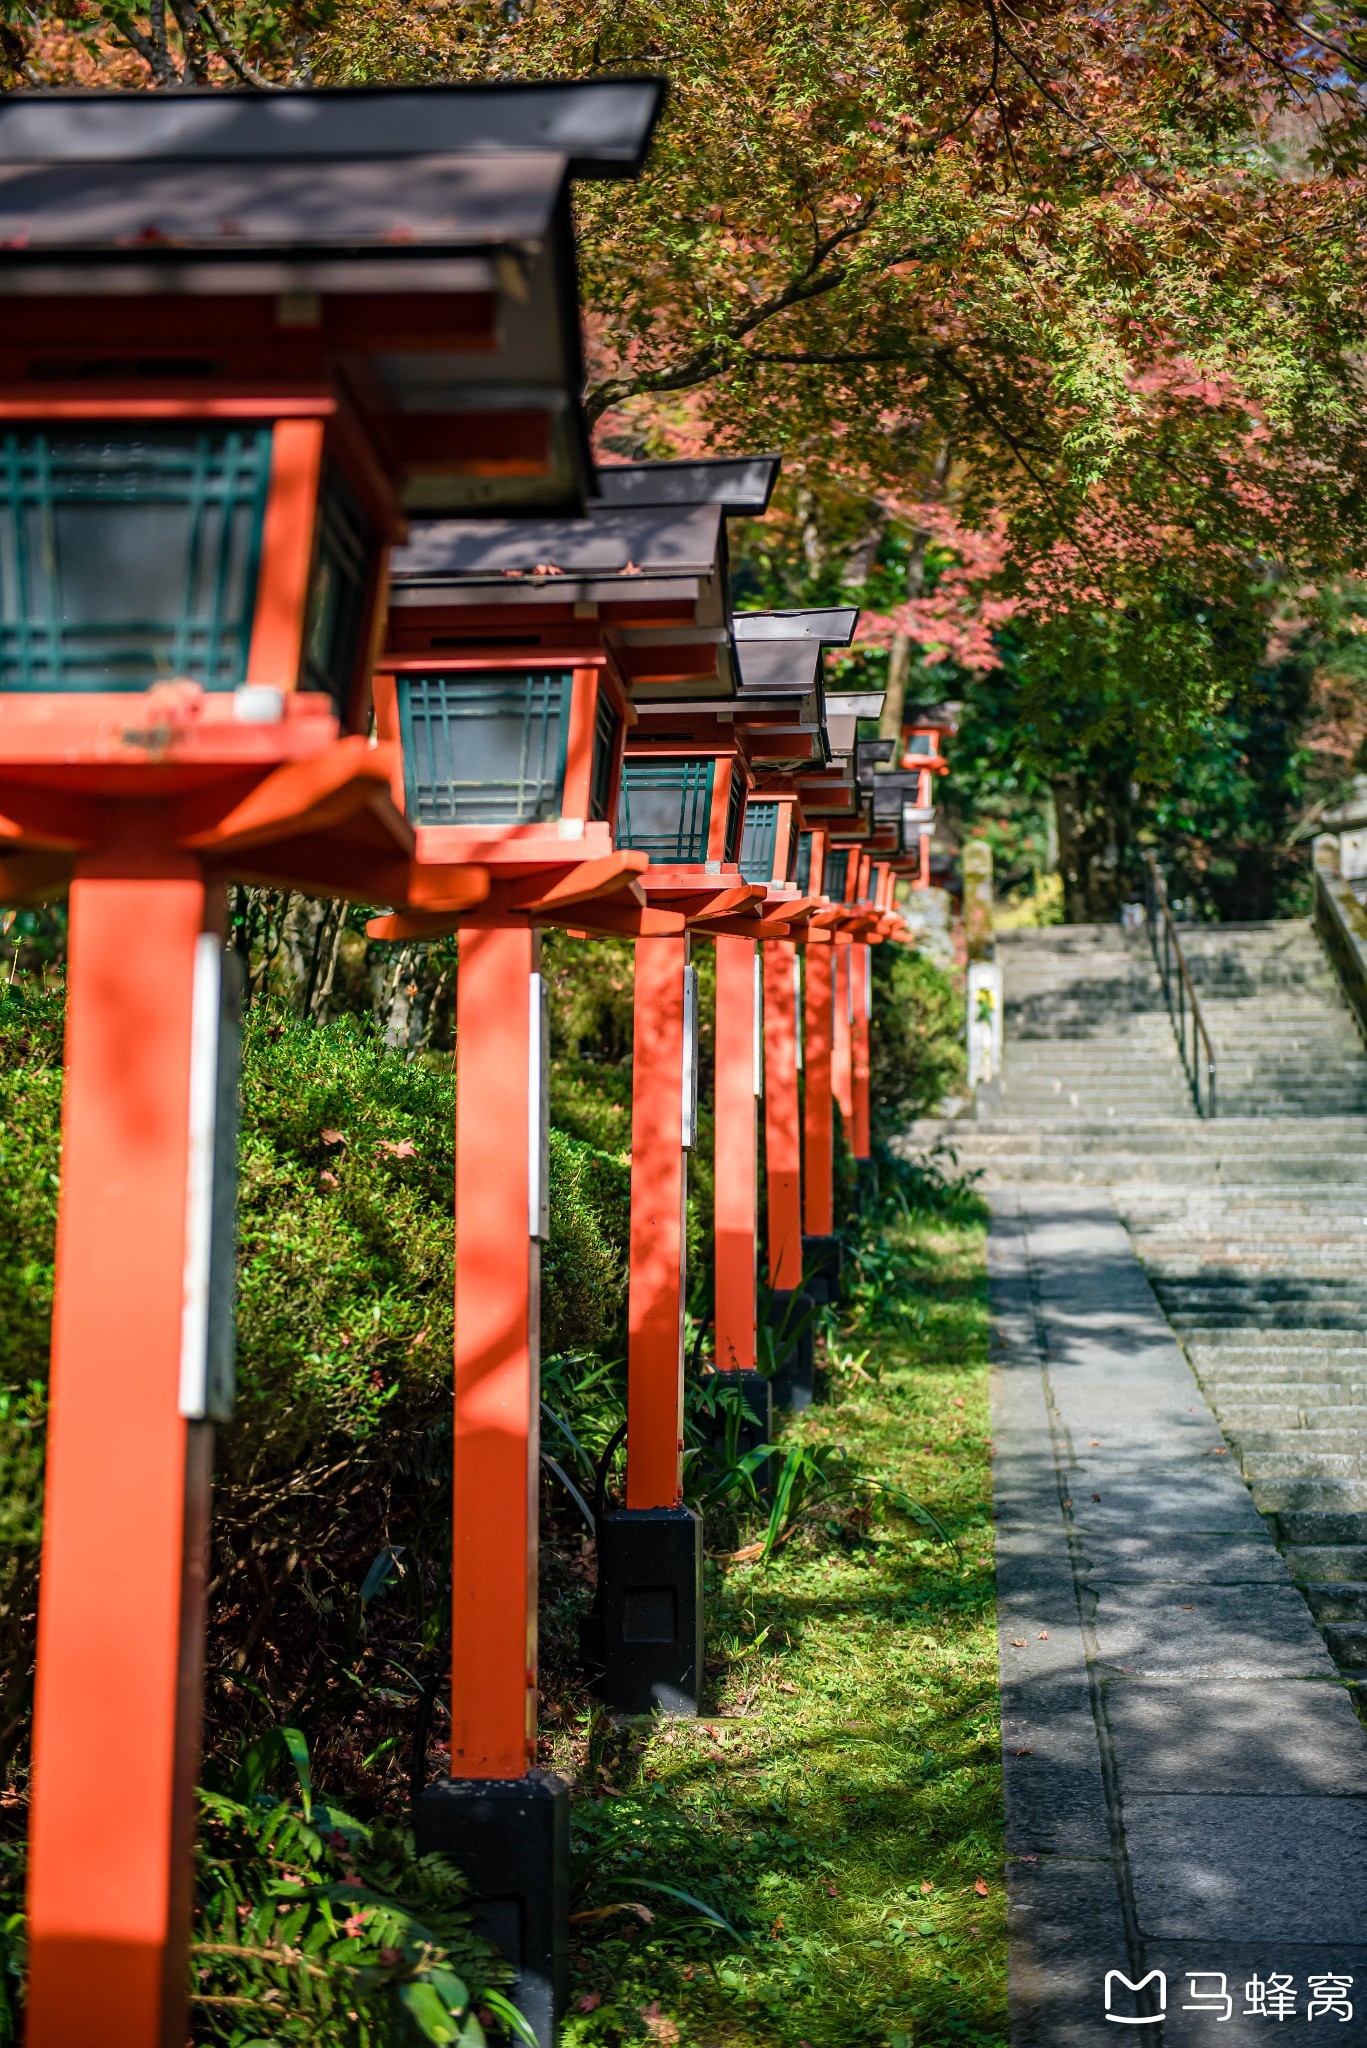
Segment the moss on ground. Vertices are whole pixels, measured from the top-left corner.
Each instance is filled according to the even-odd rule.
[[[769,1563],[716,1561],[709,1565],[709,1670],[715,1678],[715,1715],[704,1721],[613,1729],[600,1720],[559,1741],[556,1762],[576,1776],[577,1948],[566,2048],[597,2048],[637,2039],[701,2048],[747,2042],[758,2048],[997,2048],[1006,2041],[1003,1852],[988,1435],[986,1302],[981,1227],[922,1219],[900,1225],[876,1247],[877,1261],[831,1349],[830,1398],[791,1424],[784,1437],[844,1446],[857,1466],[900,1487],[930,1508],[957,1544],[951,1551],[908,1516],[828,1502]]]

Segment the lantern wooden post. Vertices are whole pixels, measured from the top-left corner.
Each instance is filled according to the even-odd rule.
[[[839,1291],[840,1243],[834,1227],[834,1153],[832,1047],[833,1017],[834,945],[809,943],[806,956],[804,1016],[804,1149],[803,1172],[804,1220],[803,1255],[809,1293],[817,1301],[834,1301]]]
[[[802,1204],[800,1106],[798,1081],[797,998],[798,948],[790,941],[771,941],[763,946],[765,1073],[764,1113],[767,1208],[768,1278],[772,1289],[794,1291],[802,1285]]]
[[[757,1088],[756,942],[737,937],[716,938],[715,1121],[715,1354],[718,1371],[745,1372],[754,1369],[758,1183],[757,1160]]]
[[[803,1290],[803,1228],[801,1154],[801,1110],[798,1075],[798,947],[790,941],[777,940],[763,945],[764,1107],[769,1292],[766,1301],[766,1318],[776,1362],[771,1388],[775,1406],[801,1409],[811,1404],[814,1388],[813,1300]]]
[[[694,1141],[696,1109],[696,983],[686,936],[642,937],[636,944],[634,1012],[626,1507],[600,1520],[598,1534],[604,1699],[617,1712],[696,1714],[703,1674],[702,1524],[682,1500],[686,1156]]]
[[[35,2048],[65,2048],[95,2038],[116,2048],[183,2048],[187,2027],[191,1793],[197,1769],[212,1432],[209,1423],[185,1418],[196,1367],[199,1273],[187,1253],[193,1228],[194,1146],[203,1143],[204,1061],[192,1061],[201,937],[221,943],[222,890],[206,886],[196,861],[137,843],[82,861],[71,889],[62,1161],[34,1734],[27,2037]]]
[[[722,1425],[722,1440],[743,1455],[772,1440],[772,1394],[770,1377],[758,1368],[756,1350],[758,1221],[758,1111],[763,1059],[758,943],[742,936],[716,936],[716,982],[714,1118],[714,1324],[716,1369],[734,1382],[722,1391],[741,1411]]]
[[[852,1148],[856,1160],[868,1160],[872,1153],[870,1101],[871,1060],[870,1039],[872,996],[872,946],[857,942],[851,949],[851,972],[853,987],[852,1047],[853,1089]]]
[[[482,1923],[518,1971],[518,2006],[541,2042],[550,2043],[566,1992],[568,1804],[564,1781],[536,1768],[539,1451],[539,1325],[540,1241],[546,1230],[546,1108],[539,933],[526,922],[493,918],[468,921],[460,930],[457,986],[456,1223],[450,1777],[429,1786],[418,1801],[414,1828],[421,1853],[441,1851],[464,1867],[480,1897]]]
[[[851,1135],[854,1115],[852,1045],[853,984],[851,971],[853,947],[847,943],[837,943],[833,966],[832,1043],[832,1093],[841,1113],[843,1133],[848,1143]]]

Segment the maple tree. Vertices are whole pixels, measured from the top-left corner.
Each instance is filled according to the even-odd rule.
[[[1282,582],[1320,581],[1359,564],[1367,531],[1363,438],[1364,76],[1367,30],[1357,7],[1326,4],[1298,14],[1276,0],[1121,0],[1104,10],[1003,0],[337,0],[273,7],[262,0],[162,0],[140,9],[118,0],[3,0],[6,60],[27,82],[359,82],[650,71],[669,77],[670,101],[646,173],[636,185],[578,186],[582,281],[591,369],[587,406],[601,448],[617,455],[775,446],[786,454],[783,501],[809,585],[839,556],[852,583],[889,533],[903,536],[906,582],[870,620],[864,644],[890,650],[894,694],[946,655],[981,673],[1011,624],[1026,720],[1045,753],[1126,724],[1137,729],[1141,764],[1158,765],[1231,686]]]

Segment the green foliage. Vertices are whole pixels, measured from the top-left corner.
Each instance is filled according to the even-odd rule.
[[[783,1444],[816,1466],[887,1483],[837,1492],[814,1484],[793,1515],[792,1534],[760,1562],[767,1510],[751,1512],[736,1551],[708,1562],[710,1714],[700,1722],[614,1728],[599,1715],[556,1734],[552,1761],[576,1773],[571,1833],[577,1884],[575,1991],[563,2032],[566,2048],[613,2048],[642,2037],[688,2048],[739,2040],[764,2048],[878,2048],[899,2038],[937,2048],[1005,2048],[1007,2025],[987,1378],[988,1332],[980,1226],[896,1211],[866,1233],[884,1259],[833,1336],[831,1399],[790,1420]],[[904,1511],[897,1495],[927,1504],[954,1547]],[[917,1305],[914,1321],[893,1314],[903,1301]],[[864,1362],[838,1365],[852,1346]]]
[[[315,2048],[414,2048],[419,2041],[476,2048],[486,2039],[475,2009],[491,2003],[490,1982],[507,1981],[507,1971],[471,1933],[463,1878],[438,1856],[417,1858],[410,1833],[379,1823],[366,1826],[336,1807],[243,1791],[237,1796],[209,1791],[201,1793],[196,1924],[192,1951],[194,2040],[239,2048],[258,2042],[309,2042]]]
[[[551,1140],[552,1176],[551,1237],[542,1254],[542,1342],[549,1352],[584,1351],[624,1345],[627,1260],[630,1219],[630,1163],[553,1129]]]
[[[914,1119],[932,1113],[939,1102],[962,1080],[964,1072],[963,996],[949,975],[931,960],[901,945],[885,944],[872,949],[874,992],[870,1043],[870,1112],[874,1138],[890,1140],[900,1137]]]
[[[44,1438],[59,1156],[63,1007],[60,999],[23,979],[0,989],[0,1766],[25,1729],[32,1669],[32,1628],[41,1526]]]

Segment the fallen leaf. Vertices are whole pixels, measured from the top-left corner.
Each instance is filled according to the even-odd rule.
[[[933,1881],[927,1880],[923,1880],[921,1884],[920,1889],[923,1894],[934,1891],[934,1886]]]
[[[980,1876],[974,1880],[974,1890],[977,1895],[981,1897],[988,1896],[989,1886]]]
[[[1024,1863],[1033,1864],[1038,1863],[1038,1856],[1033,1854],[1026,1854],[1021,1856],[1019,1860]]]
[[[587,2013],[594,2011],[602,2002],[602,1995],[597,1992],[589,1992],[581,1995],[576,2001],[576,2010]]]
[[[321,1133],[321,1139],[324,1144],[330,1147],[345,1144],[346,1140],[342,1131],[330,1128],[324,1128]]]
[[[380,1141],[378,1149],[397,1159],[417,1157],[417,1148],[412,1141],[406,1139],[401,1141],[385,1140]]]
[[[1048,1639],[1049,1632],[1047,1630],[1039,1631],[1038,1639],[1043,1640]]]
[[[1091,1500],[1096,1503],[1101,1502],[1101,1496],[1098,1492],[1091,1495]]]
[[[1034,1754],[1033,1749],[1026,1747],[1015,1750],[1013,1754],[1018,1757],[1026,1757]]]
[[[1027,1647],[1026,1639],[1012,1639],[1012,1647]]]
[[[833,1884],[827,1883],[824,1888],[828,1896],[835,1897],[839,1896],[837,1887]]]
[[[319,1173],[319,1185],[329,1188],[336,1188],[341,1185],[338,1176],[326,1169]]]

